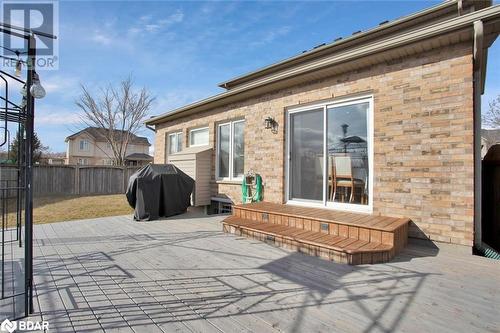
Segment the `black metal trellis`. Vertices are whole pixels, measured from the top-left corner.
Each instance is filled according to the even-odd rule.
[[[7,156],[7,161],[0,163],[0,211],[2,227],[1,242],[1,288],[0,315],[5,318],[14,319],[28,315],[33,312],[33,193],[32,182],[34,123],[35,105],[31,90],[35,73],[36,57],[36,42],[35,35],[53,38],[53,36],[6,24],[0,22],[0,33],[11,35],[25,40],[26,52],[13,52],[18,56],[22,54],[27,54],[27,61],[22,61],[27,67],[26,80],[21,79],[4,71],[0,71],[0,86],[5,86],[0,92],[0,123],[0,147],[6,147],[8,152],[11,136],[9,128],[17,130],[17,152],[15,164],[10,162],[11,156]],[[11,87],[13,81],[21,85],[25,94],[16,93]],[[16,98],[21,100],[20,104],[13,102]],[[0,56],[9,60],[10,57]]]

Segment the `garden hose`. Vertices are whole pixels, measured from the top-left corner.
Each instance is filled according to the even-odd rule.
[[[499,260],[500,260],[500,253],[496,251],[492,248],[486,245],[487,244],[482,244],[484,245],[478,247],[477,249],[479,253],[485,257],[492,259]]]
[[[262,182],[262,178],[259,174],[255,174],[255,191],[253,191],[253,193],[249,195],[250,189],[251,184],[247,184],[247,177],[244,177],[242,184],[242,199],[243,203],[252,202],[258,202],[262,201],[262,188],[263,190]]]

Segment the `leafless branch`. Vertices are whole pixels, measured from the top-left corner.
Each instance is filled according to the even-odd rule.
[[[133,135],[137,134],[152,105],[154,99],[146,88],[138,90],[134,89],[133,79],[130,76],[121,82],[117,88],[110,85],[100,89],[98,94],[93,95],[86,86],[81,85],[82,93],[75,102],[76,104],[83,112],[81,119],[84,125],[104,129],[107,134],[105,139],[111,148],[115,162],[118,166],[124,164],[128,146]]]
[[[483,115],[483,124],[491,128],[500,128],[500,96],[499,94],[496,98],[489,103],[489,108],[487,112]]]

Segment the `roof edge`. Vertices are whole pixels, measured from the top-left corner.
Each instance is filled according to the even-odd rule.
[[[314,48],[305,52],[288,58],[238,76],[225,81],[218,84],[219,87],[226,89],[231,89],[231,86],[237,86],[239,81],[248,81],[251,77],[255,76],[259,77],[265,75],[266,72],[271,71],[286,64],[303,58],[307,58],[319,53],[335,47],[361,39],[370,35],[376,32],[381,32],[394,27],[437,12],[455,7],[456,7],[458,13],[458,5],[461,0],[450,0],[422,10],[399,18],[394,20],[359,33],[338,40],[320,47]]]
[[[108,130],[108,129],[97,127],[95,127],[89,126],[81,130],[66,137],[64,142],[67,142],[81,134],[86,134],[93,138],[96,142],[107,142],[106,140],[102,140],[94,135],[88,130],[90,129],[101,129]],[[139,136],[133,133],[130,133],[138,139],[145,139],[147,143],[148,146],[151,146],[151,144],[146,136]],[[120,131],[122,130],[115,129],[115,131]]]
[[[494,17],[500,17],[500,5],[496,5],[476,11],[425,27],[396,35],[382,42],[377,40],[340,53],[325,60],[314,60],[309,63],[303,64],[292,70],[278,72],[271,76],[266,77],[240,85],[234,88],[170,111],[149,119],[144,122],[148,125],[154,125],[162,122],[175,115],[225,98],[281,80],[283,80],[292,75],[299,75],[303,72],[316,70],[319,68],[333,65],[336,63],[331,58],[339,58],[349,53],[356,53],[356,58],[366,55],[380,52],[384,50],[442,34],[467,28],[470,25],[477,20],[488,19]]]
[[[81,130],[68,136],[65,138],[65,142],[67,142],[77,136],[81,134],[85,133],[90,136],[96,139],[91,133],[89,133],[88,129],[89,127],[86,128]]]
[[[235,77],[231,79],[218,84],[218,86],[228,90],[250,81],[272,73],[273,71],[287,69],[286,65],[293,62],[308,61],[308,58],[314,58],[314,56],[321,56],[321,53],[340,46],[344,44],[354,43],[358,42],[362,44],[364,39],[376,33],[382,33],[386,30],[393,29],[399,25],[406,24],[416,20],[426,18],[424,17],[434,15],[441,11],[445,14],[450,12],[456,9],[457,15],[462,15],[467,12],[465,8],[475,11],[491,6],[493,0],[445,0],[444,2],[404,16],[361,32],[346,37],[332,43],[329,43],[323,46],[314,48],[305,52],[288,58],[250,72]]]

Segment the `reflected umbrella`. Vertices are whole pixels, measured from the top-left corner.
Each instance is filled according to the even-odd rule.
[[[364,143],[367,141],[362,138],[358,136],[348,136],[350,137],[341,138],[340,141],[347,144],[350,143]]]
[[[366,143],[366,140],[358,136],[354,135],[355,136],[349,136],[339,139],[339,141],[343,143],[344,149],[344,153],[347,153],[347,146],[350,144],[355,144]]]

